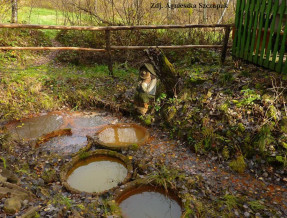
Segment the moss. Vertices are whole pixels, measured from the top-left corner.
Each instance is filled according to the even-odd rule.
[[[283,117],[280,123],[280,128],[281,132],[285,133],[286,135],[287,133],[287,116],[286,116],[284,117]]]
[[[273,105],[271,105],[268,110],[267,115],[268,118],[271,118],[275,120],[276,122],[278,119],[278,112],[275,106]]]
[[[42,178],[46,183],[50,183],[54,182],[57,178],[57,174],[55,170],[53,169],[49,169],[51,170],[47,170],[43,172],[41,178],[42,176]]]
[[[231,168],[233,170],[239,173],[243,173],[245,171],[246,165],[245,160],[244,162],[244,157],[241,155],[239,156],[234,160],[229,163],[229,165]]]
[[[244,124],[240,123],[238,125],[238,129],[240,132],[244,132],[245,131],[245,127]]]
[[[139,116],[139,118],[145,125],[150,126],[153,122],[154,117],[151,115],[150,114],[143,116],[144,115]]]
[[[80,154],[79,152],[79,159],[82,160],[87,158],[90,154],[89,152],[83,150]]]
[[[226,113],[227,112],[229,107],[229,103],[227,102],[224,103],[219,106],[219,110],[220,110]]]
[[[248,203],[250,206],[252,210],[257,211],[265,209],[265,205],[260,201],[256,201],[258,200],[254,201],[249,201]]]
[[[224,146],[222,153],[223,158],[226,160],[228,160],[230,157],[230,153],[228,147],[229,146]]]

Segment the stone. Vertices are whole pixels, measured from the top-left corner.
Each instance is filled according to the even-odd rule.
[[[7,180],[7,178],[1,175],[0,176],[0,183],[6,182]]]
[[[36,214],[39,209],[39,206],[34,206],[30,207],[21,217],[24,218],[31,218],[35,217]]]
[[[5,203],[4,204],[4,208],[3,208],[6,213],[12,215],[19,211],[21,208],[21,201],[20,199],[16,197],[11,197],[13,198],[6,199]]]

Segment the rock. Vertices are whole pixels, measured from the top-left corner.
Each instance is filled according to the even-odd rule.
[[[19,178],[10,171],[4,168],[2,170],[1,176],[2,174],[2,176],[7,178],[7,182],[13,183],[16,184],[19,182]]]
[[[250,213],[249,212],[245,212],[244,215],[246,217],[250,217]]]
[[[38,206],[33,206],[31,207],[20,217],[25,218],[31,218],[35,217],[36,214],[39,208]]]
[[[0,177],[0,183],[6,182],[7,180],[7,178],[2,176],[1,174]]]
[[[12,215],[19,211],[21,208],[21,201],[20,199],[16,197],[12,197],[12,198],[7,199],[4,204],[4,208],[3,208],[6,213]]]

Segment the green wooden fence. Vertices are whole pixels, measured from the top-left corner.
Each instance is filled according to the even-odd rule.
[[[237,0],[235,24],[235,29],[232,52],[234,57],[238,57],[261,66],[280,72],[287,73],[287,63],[286,59],[287,55],[286,51],[286,42],[287,28],[286,21],[287,13],[286,15],[287,0]]]

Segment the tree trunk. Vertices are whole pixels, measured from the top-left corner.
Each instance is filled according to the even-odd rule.
[[[166,91],[167,97],[172,98],[177,96],[179,89],[178,83],[179,79],[179,77],[175,70],[174,66],[172,65],[162,51],[158,48],[154,49],[155,48],[150,48],[146,50],[145,51],[149,59],[153,65],[155,69],[157,75],[159,79],[160,79],[164,86]]]
[[[17,23],[18,21],[18,9],[17,0],[11,0],[12,11],[11,22],[12,23]]]

